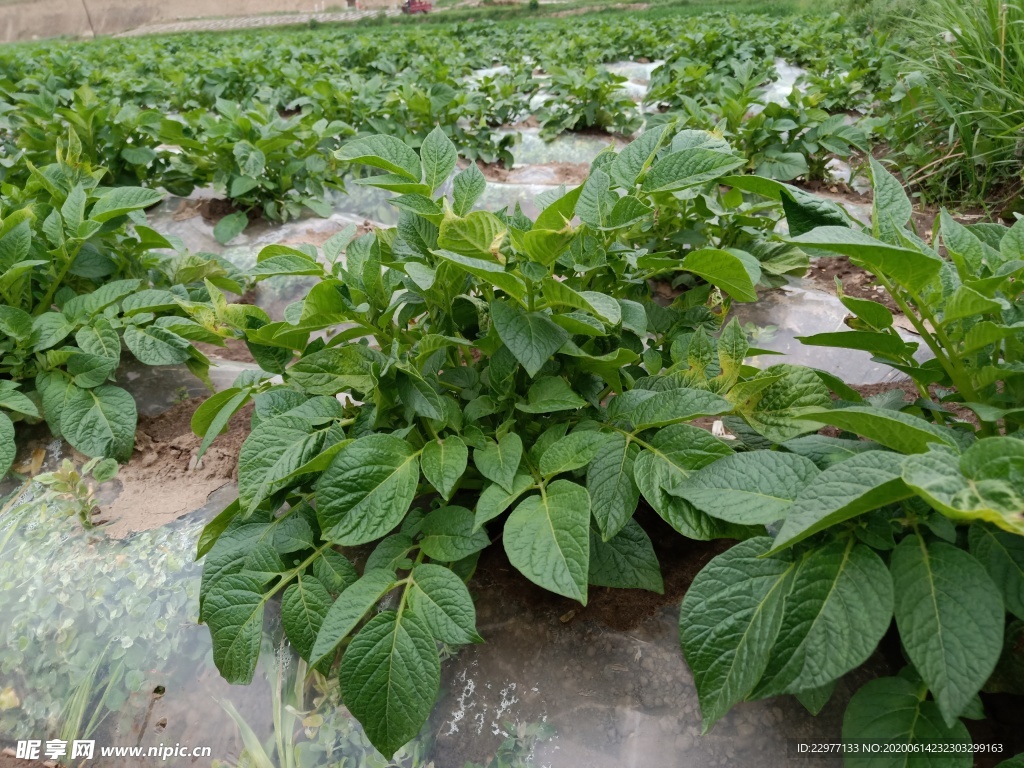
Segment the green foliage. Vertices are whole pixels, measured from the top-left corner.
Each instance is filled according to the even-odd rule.
[[[894,117],[885,137],[895,146],[909,183],[921,186],[930,197],[942,199],[984,198],[1004,185],[1019,183],[1021,176],[1020,130],[1024,120],[1024,64],[1020,55],[1024,47],[1024,7],[1018,2],[988,0],[966,3],[951,0],[925,0],[905,27],[907,49],[900,80],[893,91]]]
[[[1023,306],[1016,277],[1024,267],[1017,246],[1019,225],[964,228],[943,211],[931,247],[908,228],[912,207],[897,181],[873,162],[875,213],[870,232],[828,224],[804,230],[789,241],[819,252],[841,253],[872,273],[916,327],[935,358],[922,363],[913,355],[917,347],[896,334],[890,313],[879,304],[839,295],[854,318],[851,331],[804,338],[811,345],[867,350],[912,378],[921,395],[914,403],[841,400],[825,408],[805,408],[803,419],[840,428],[839,437],[815,436],[785,440],[774,450],[754,450],[721,458],[668,490],[722,522],[767,523],[772,536],[750,539],[712,560],[695,580],[681,607],[681,645],[695,676],[706,730],[737,702],[790,692],[817,709],[838,678],[867,659],[894,619],[909,666],[899,677],[875,680],[856,692],[845,715],[843,738],[850,742],[886,741],[921,745],[970,743],[962,718],[979,717],[979,690],[1020,690],[1012,672],[1014,646],[1007,646],[1024,587],[1024,505],[1019,490],[1024,464],[1019,414],[1022,400],[1017,325]],[[972,424],[947,408],[957,402],[978,415]],[[854,755],[846,763],[860,766],[868,758]]]
[[[683,422],[733,411],[756,428],[800,434],[815,427],[797,419],[805,407],[829,403],[825,385],[782,365],[762,384],[743,364],[748,342],[735,323],[719,330],[732,293],[749,301],[762,274],[758,258],[720,240],[731,231],[728,219],[707,230],[709,248],[680,247],[662,234],[691,227],[697,199],[717,200],[719,179],[740,163],[725,144],[701,133],[656,131],[621,153],[603,152],[583,187],[542,196],[536,220],[515,212],[470,210],[484,189],[474,165],[456,174],[451,199],[435,192],[456,166],[455,148],[439,129],[428,136],[418,154],[390,136],[360,138],[339,149],[339,158],[378,168],[364,183],[397,190],[398,227],[327,243],[323,256],[271,245],[258,256],[257,275],[316,274],[318,281],[282,322],[253,325],[249,308],[215,302],[223,329],[265,349],[267,373],[218,396],[197,413],[193,426],[208,439],[249,397],[255,401],[254,427],[239,459],[239,502],[209,526],[200,554],[206,553],[201,619],[211,627],[216,665],[232,683],[250,680],[259,652],[258,637],[266,602],[281,591],[284,630],[311,664],[324,670],[343,652],[338,670],[344,699],[376,747],[388,756],[417,734],[433,705],[439,673],[436,643],[478,642],[474,608],[465,584],[482,549],[499,535],[510,560],[526,579],[586,604],[589,584],[663,590],[657,559],[647,533],[632,519],[642,494],[669,523],[691,536],[750,535],[746,525],[720,525],[672,492],[679,482],[732,450],[725,443]],[[690,287],[668,308],[652,302],[646,276],[672,273],[685,277]],[[345,562],[334,547],[376,543],[359,580],[347,564],[328,584],[324,560]],[[789,402],[771,389],[780,381],[800,396]],[[387,609],[364,621],[382,597],[394,591]],[[764,241],[746,232],[752,248]]]
[[[134,441],[136,410],[132,396],[110,382],[121,364],[122,342],[136,359],[147,365],[185,364],[203,378],[210,362],[192,345],[192,341],[218,341],[217,335],[184,315],[209,299],[199,280],[205,277],[237,292],[243,279],[227,262],[181,252],[168,256],[172,243],[148,227],[143,210],[162,199],[162,193],[139,187],[105,187],[98,184],[105,174],[83,159],[77,134],[71,131],[67,144],[59,146],[56,163],[39,168],[28,164],[31,174],[23,187],[4,185],[0,229],[0,430],[11,432],[11,418],[22,421],[46,420],[54,436],[62,436],[85,455],[128,461]],[[13,458],[13,442],[6,441],[0,457],[0,472],[6,472]]]

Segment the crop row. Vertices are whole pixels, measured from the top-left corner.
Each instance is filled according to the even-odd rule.
[[[853,109],[869,111],[886,72],[887,55],[874,42],[849,33],[835,19],[809,20],[798,25],[772,18],[717,15],[698,19],[617,17],[524,24],[460,24],[446,30],[439,46],[438,29],[376,29],[352,36],[349,29],[275,32],[271,34],[107,40],[90,45],[17,46],[0,58],[0,179],[19,186],[28,177],[27,160],[40,167],[53,162],[57,140],[74,129],[87,161],[106,170],[102,185],[142,185],[186,196],[196,187],[213,187],[242,211],[254,211],[271,220],[295,218],[306,208],[322,214],[328,210],[329,189],[341,187],[348,167],[339,165],[330,153],[352,137],[384,133],[417,147],[435,126],[440,126],[470,160],[513,162],[515,134],[505,129],[535,115],[547,139],[569,130],[595,129],[629,135],[641,127],[672,121],[681,126],[718,130],[747,156],[749,168],[778,179],[825,178],[829,158],[867,149],[870,136],[844,115]],[[659,61],[644,105],[637,104],[623,87],[625,79],[599,65],[625,59]],[[776,60],[808,68],[805,83],[782,104],[766,104],[763,90],[777,78]]]

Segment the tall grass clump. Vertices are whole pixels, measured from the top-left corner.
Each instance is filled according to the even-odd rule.
[[[902,115],[896,120],[897,142],[912,158],[915,169],[907,181],[938,192],[940,197],[985,198],[1003,185],[1021,182],[1024,151],[1024,0],[925,0],[919,12],[907,20],[906,87],[902,94]]]

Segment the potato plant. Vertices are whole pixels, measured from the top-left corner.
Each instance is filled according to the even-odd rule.
[[[173,244],[147,226],[143,210],[164,198],[161,192],[137,187],[103,187],[98,184],[107,173],[83,160],[77,134],[72,131],[66,144],[58,147],[58,162],[41,168],[29,165],[31,176],[22,188],[4,184],[0,223],[0,474],[6,473],[15,456],[13,418],[21,422],[45,419],[52,433],[86,455],[127,461],[131,457],[136,423],[136,405],[130,393],[112,383],[122,359],[122,343],[138,361],[148,365],[185,364],[203,379],[210,363],[191,341],[221,342],[217,335],[186,315],[188,309],[201,318],[200,307],[207,298],[204,279],[238,293],[245,279],[225,262],[185,253],[166,254]]]
[[[809,435],[782,441],[776,450],[755,449],[724,458],[683,480],[669,491],[721,523],[768,526],[768,534],[742,542],[710,562],[695,580],[681,607],[679,636],[698,688],[705,730],[739,701],[791,693],[816,714],[830,698],[838,678],[868,660],[894,619],[908,666],[898,676],[874,680],[857,691],[846,712],[842,738],[853,745],[893,741],[915,745],[921,753],[953,750],[948,764],[971,766],[970,736],[962,720],[985,717],[979,691],[1022,692],[1020,639],[1024,616],[1024,443],[1021,439],[1020,334],[1023,224],[961,226],[944,212],[936,226],[948,259],[907,227],[912,208],[900,184],[875,162],[873,224],[868,233],[825,217],[789,214],[791,242],[820,253],[845,255],[872,272],[915,326],[935,358],[920,364],[914,356],[917,347],[894,331],[892,312],[876,302],[839,295],[854,317],[853,330],[805,337],[803,343],[867,351],[910,376],[920,391],[915,403],[881,395],[867,400],[837,381],[832,385],[842,399],[826,408],[804,408],[802,419],[841,430],[838,437]],[[975,411],[975,424],[947,409],[952,402]],[[846,759],[855,766],[872,757]]]
[[[453,177],[451,198],[436,194],[457,165],[455,146],[438,129],[418,153],[387,135],[357,140],[339,150],[339,157],[384,171],[366,181],[400,193],[392,201],[401,211],[398,226],[352,239],[350,231],[325,244],[321,262],[310,252],[272,245],[258,256],[258,274],[313,274],[319,281],[280,323],[252,324],[246,308],[215,304],[226,328],[273,354],[267,377],[251,378],[212,398],[197,411],[192,427],[209,442],[244,402],[255,401],[254,428],[239,457],[239,500],[209,525],[198,552],[205,557],[201,619],[210,626],[217,666],[231,682],[248,682],[255,666],[266,603],[280,593],[285,633],[309,664],[326,672],[339,655],[342,697],[378,749],[388,756],[419,732],[436,698],[440,670],[436,643],[480,642],[466,585],[480,552],[499,537],[512,564],[535,584],[586,604],[590,584],[662,590],[659,566],[647,534],[632,517],[641,497],[677,530],[691,538],[748,537],[758,529],[715,520],[666,492],[684,477],[734,450],[688,421],[731,412],[773,439],[787,439],[818,428],[791,416],[792,408],[829,405],[828,389],[814,373],[783,365],[762,372],[744,367],[748,344],[737,323],[720,324],[731,299],[753,301],[760,271],[757,259],[738,249],[694,248],[652,254],[631,239],[651,226],[656,208],[698,188],[707,190],[743,161],[707,133],[653,131],[619,153],[602,153],[586,185],[542,197],[536,221],[520,212],[473,210],[485,182],[473,164]],[[671,268],[702,280],[668,308],[651,301],[646,275]],[[374,546],[361,576],[337,547]],[[392,591],[388,611],[371,612]]]

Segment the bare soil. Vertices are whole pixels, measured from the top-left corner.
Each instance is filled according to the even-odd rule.
[[[229,361],[251,363],[255,361],[244,341],[232,339],[227,339],[226,346],[221,347],[201,342],[194,342],[194,346],[207,357]],[[243,301],[240,303],[254,303],[251,301]]]
[[[56,768],[57,764],[55,761],[43,762],[44,761],[18,759],[13,755],[17,754],[12,749],[8,755],[5,748],[4,753],[0,753],[0,768]]]
[[[249,432],[251,405],[244,408],[232,418],[227,431],[216,439],[201,459],[196,459],[202,439],[192,433],[190,424],[192,414],[204,399],[194,398],[182,402],[156,417],[140,419],[136,436],[135,451],[130,462],[121,468],[115,481],[122,488],[112,503],[102,506],[97,522],[105,521],[104,530],[110,536],[122,538],[133,532],[152,529],[166,524],[204,505],[212,492],[237,478],[237,459],[242,443]]]
[[[568,185],[575,185],[582,184],[587,178],[589,171],[589,165],[585,163],[555,162],[540,164],[534,164],[524,168],[507,168],[501,163],[484,164],[478,161],[478,166],[488,181],[502,183],[537,183],[525,178],[524,174],[536,176],[538,169],[549,169],[553,176],[561,183]]]
[[[736,542],[729,540],[702,542],[681,537],[643,502],[635,517],[649,534],[661,565],[665,588],[662,596],[645,590],[591,587],[588,592],[588,605],[582,606],[574,600],[556,595],[535,585],[524,577],[510,564],[502,547],[490,546],[482,553],[476,574],[470,586],[478,602],[512,598],[539,614],[554,613],[565,624],[590,620],[616,631],[629,631],[654,616],[664,606],[679,604],[696,575],[715,556],[726,550]]]
[[[835,281],[837,277],[842,283],[844,294],[857,298],[867,299],[883,305],[894,313],[900,313],[899,309],[889,294],[878,285],[874,276],[865,270],[852,264],[846,256],[815,259],[811,264],[806,277],[818,289],[835,295],[837,291]]]

